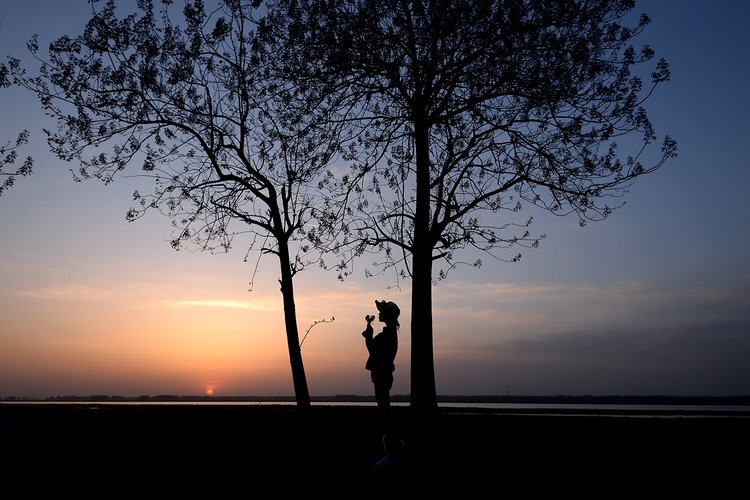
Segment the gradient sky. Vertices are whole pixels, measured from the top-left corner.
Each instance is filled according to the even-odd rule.
[[[611,394],[750,395],[750,203],[750,166],[747,151],[747,120],[750,115],[750,37],[747,30],[750,1],[655,0],[638,2],[636,12],[647,12],[653,20],[642,38],[671,64],[672,81],[657,90],[648,107],[658,135],[671,134],[678,142],[679,156],[654,174],[640,179],[628,195],[628,204],[606,221],[579,228],[576,221],[538,214],[532,230],[548,234],[539,249],[524,251],[520,263],[485,262],[484,268],[457,271],[434,289],[435,353],[437,394],[607,395]],[[218,395],[293,395],[276,261],[265,257],[249,292],[255,258],[245,262],[243,248],[219,255],[170,249],[170,220],[155,213],[131,224],[124,220],[134,188],[147,189],[137,178],[123,178],[108,187],[94,181],[74,184],[67,165],[48,154],[40,128],[50,127],[34,97],[16,89],[0,89],[0,141],[12,140],[22,127],[31,130],[33,141],[23,153],[35,156],[35,172],[0,197],[0,396],[204,394],[209,387]],[[315,325],[301,346],[311,395],[371,394],[372,388],[364,368],[363,315],[375,313],[374,299],[397,301],[403,310],[394,394],[409,394],[410,313],[408,283],[396,290],[388,279],[365,279],[363,261],[356,276],[340,284],[334,275],[316,270],[300,274],[296,282],[299,325],[302,335],[318,320],[336,320]],[[37,32],[42,46],[61,34],[77,34],[88,16],[85,0],[4,0],[0,9],[0,53],[27,56],[22,43]]]

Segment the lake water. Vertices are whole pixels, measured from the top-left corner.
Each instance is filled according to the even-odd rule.
[[[439,408],[496,410],[500,413],[518,414],[573,415],[603,415],[645,417],[733,416],[750,419],[750,405],[711,405],[645,404],[600,404],[594,403],[576,404],[528,403],[439,402]],[[79,405],[92,405],[96,406],[111,405],[156,405],[179,406],[275,406],[279,405],[292,406],[297,403],[290,401],[82,401],[0,401],[0,404]],[[372,401],[326,401],[324,402],[313,402],[311,406],[376,406]],[[393,402],[392,406],[405,407],[409,406],[409,402]]]

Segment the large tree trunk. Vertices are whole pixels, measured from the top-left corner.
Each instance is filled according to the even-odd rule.
[[[414,236],[412,252],[412,296],[411,339],[411,407],[418,412],[429,413],[437,409],[437,401],[433,352],[432,288],[432,244],[430,240],[430,168],[428,135],[429,131],[425,121],[416,119],[415,126],[416,171],[416,202]]]
[[[293,279],[291,269],[288,245],[286,241],[279,241],[279,254],[281,274],[280,284],[283,298],[285,323],[289,355],[297,408],[304,411],[311,407],[310,397],[301,353],[294,295]]]
[[[437,400],[434,365],[433,348],[432,293],[431,273],[432,269],[431,252],[429,247],[426,252],[422,251],[413,253],[413,267],[412,288],[411,331],[411,407],[416,410],[429,412],[437,408]]]

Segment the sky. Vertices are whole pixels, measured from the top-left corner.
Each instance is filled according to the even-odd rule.
[[[673,79],[654,93],[647,106],[657,133],[677,139],[679,156],[654,173],[639,179],[626,198],[628,204],[604,221],[580,228],[575,219],[536,213],[532,230],[547,235],[538,249],[524,250],[520,263],[486,261],[481,270],[460,268],[433,289],[436,384],[438,395],[750,395],[750,206],[746,198],[750,180],[746,121],[750,113],[750,37],[745,24],[750,16],[750,1],[653,0],[637,2],[634,13],[646,12],[653,20],[641,38],[669,61]],[[122,178],[109,185],[73,181],[70,170],[77,167],[54,158],[46,148],[42,128],[51,126],[34,97],[18,89],[0,89],[0,142],[12,141],[20,129],[28,128],[33,140],[22,153],[35,157],[35,171],[0,197],[0,398],[105,394],[127,396],[173,394],[293,396],[276,261],[264,256],[251,287],[256,255],[246,260],[241,246],[223,255],[170,248],[170,220],[155,212],[131,224],[124,219],[134,190],[148,187],[137,178]],[[363,337],[364,315],[375,313],[374,299],[399,303],[402,313],[393,394],[409,394],[411,317],[408,281],[395,288],[390,278],[365,278],[363,261],[351,278],[339,283],[334,274],[316,269],[299,274],[295,281],[302,354],[311,395],[371,394]],[[26,56],[24,41],[38,32],[41,48],[60,35],[79,33],[88,16],[86,1],[5,0],[0,7],[0,55]]]

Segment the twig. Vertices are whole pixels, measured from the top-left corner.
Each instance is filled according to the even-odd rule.
[[[305,334],[302,340],[299,345],[300,349],[301,349],[303,343],[313,327],[318,324],[321,323],[329,323],[334,321],[336,317],[332,316],[329,321],[325,319],[321,320],[317,320],[307,329]]]

